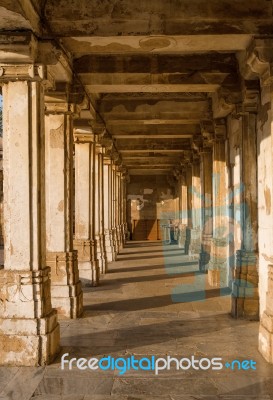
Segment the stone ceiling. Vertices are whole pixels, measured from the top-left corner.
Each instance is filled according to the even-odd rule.
[[[202,145],[202,126],[210,125],[213,119],[226,116],[232,103],[240,100],[242,85],[238,61],[254,37],[273,35],[272,1],[263,0],[191,0],[138,0],[32,0],[0,0],[0,31],[32,31],[40,40],[51,40],[64,51],[75,76],[83,86],[98,116],[105,124],[108,132],[113,138],[124,165],[133,174],[164,173],[168,174],[180,165],[186,154]]]

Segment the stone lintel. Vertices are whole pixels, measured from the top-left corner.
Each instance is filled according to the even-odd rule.
[[[34,63],[37,61],[38,43],[36,38],[31,31],[25,32],[10,32],[1,32],[0,37],[0,56],[1,62],[8,63]]]

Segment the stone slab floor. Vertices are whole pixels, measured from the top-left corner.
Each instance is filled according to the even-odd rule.
[[[0,368],[0,399],[25,400],[110,400],[131,400],[144,399],[177,400],[202,399],[206,400],[273,399],[273,368],[264,361],[257,351],[258,323],[233,319],[229,316],[230,304],[229,293],[209,288],[205,280],[207,276],[199,274],[196,261],[184,255],[182,250],[175,245],[162,247],[161,242],[129,242],[122,251],[117,262],[111,264],[99,287],[84,289],[85,312],[82,319],[78,320],[61,321],[62,352],[53,364],[45,368]],[[163,356],[169,355],[179,358],[195,355],[196,358],[209,357],[222,357],[225,363],[235,358],[239,360],[252,359],[257,362],[257,371],[233,371],[225,368],[220,371],[180,370],[163,371],[156,377],[152,371],[130,371],[120,376],[118,371],[80,371],[74,368],[70,371],[60,369],[60,358],[62,353],[69,353],[70,357],[101,357],[107,355],[126,357],[132,355],[138,358],[145,356]]]

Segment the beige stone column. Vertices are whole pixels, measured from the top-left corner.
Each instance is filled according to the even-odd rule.
[[[258,235],[259,257],[259,296],[260,316],[259,339],[259,351],[268,362],[273,363],[273,310],[272,306],[273,302],[273,250],[272,246],[273,228],[273,208],[272,204],[273,184],[273,155],[272,151],[273,147],[273,95],[272,72],[266,76],[271,76],[271,84],[265,85],[261,82],[261,102],[258,113],[257,120],[257,125],[258,167],[257,171],[258,175],[258,218],[259,226]],[[272,50],[267,54],[272,54]]]
[[[103,158],[104,148],[101,144],[97,143],[96,145],[95,162],[95,235],[97,246],[97,256],[99,267],[101,273],[105,273],[107,270],[107,262],[105,246],[104,220],[104,194],[103,190],[104,186],[103,181]]]
[[[118,254],[119,250],[119,242],[117,224],[117,167],[113,162],[112,167],[112,218],[113,236],[113,240],[115,248],[115,253]]]
[[[191,189],[190,187],[191,193],[191,214],[192,220],[191,233],[190,237],[191,237],[189,249],[189,254],[194,257],[199,258],[199,254],[201,250],[201,189],[200,166],[200,158],[196,155],[193,160],[192,167],[192,176]]]
[[[232,315],[235,317],[242,317],[254,319],[259,319],[258,273],[257,265],[258,259],[258,219],[257,196],[257,148],[256,144],[257,140],[257,106],[258,92],[246,92],[246,96],[242,111],[242,138],[240,147],[241,149],[241,203],[240,207],[241,213],[241,249],[236,252],[236,265],[234,273],[234,280],[232,286]]]
[[[268,288],[266,294],[266,308],[262,315],[260,322],[259,333],[259,340],[258,344],[260,352],[267,361],[273,364],[273,265],[269,264],[268,267]]]
[[[201,215],[202,221],[202,225],[201,250],[199,264],[199,268],[201,272],[207,271],[210,258],[211,246],[212,235],[213,231],[212,208],[212,150],[209,146],[200,152],[201,164],[201,203],[202,211]]]
[[[116,212],[117,220],[116,218],[117,230],[118,240],[119,246],[119,250],[123,247],[123,243],[122,224],[122,208],[123,204],[121,194],[121,173],[118,169],[116,172]]]
[[[95,163],[95,136],[92,132],[91,128],[89,132],[81,129],[74,129],[75,151],[75,228],[74,249],[78,251],[78,261],[80,278],[83,284],[87,286],[97,286],[99,283],[99,269],[97,257],[97,249],[95,241],[95,227],[94,223],[95,209],[94,201],[95,197],[95,173],[94,169]]]
[[[41,82],[43,78],[43,70],[33,65],[2,65],[1,79],[3,86],[3,125],[4,131],[3,142],[4,158],[3,162],[4,174],[4,216],[5,256],[4,269],[0,269],[0,364],[5,365],[34,366],[49,364],[59,351],[59,327],[56,310],[52,309],[51,301],[50,268],[46,266],[45,225],[45,179],[44,172],[45,168],[44,151],[44,101],[43,88]]]
[[[126,173],[124,173],[121,175],[122,195],[122,222],[121,220],[122,228],[123,244],[125,244],[127,239],[128,230],[127,223],[127,190]]]
[[[54,95],[53,102],[46,102],[45,129],[45,159],[46,163],[45,167],[46,185],[46,245],[47,253],[46,258],[47,264],[51,269],[52,291],[52,303],[62,317],[71,318],[76,318],[82,314],[83,308],[81,283],[79,279],[77,252],[73,250],[73,197],[74,193],[73,186],[73,131],[72,114],[74,110],[72,105],[67,102],[61,102],[55,103],[56,98]],[[51,98],[48,94],[47,101]]]
[[[185,254],[189,254],[189,250],[191,238],[192,220],[192,165],[188,162],[185,167],[186,171],[186,177],[187,197],[187,213],[186,211],[187,217],[186,237],[185,244]]]
[[[107,261],[110,262],[115,261],[116,257],[113,241],[112,232],[112,161],[110,156],[104,156],[103,163],[104,185],[104,221],[105,243]]]
[[[179,221],[180,219],[179,228],[179,240],[178,242],[179,248],[184,248],[185,250],[186,238],[186,230],[188,223],[188,193],[187,186],[186,171],[185,166],[184,166],[179,179]]]
[[[229,228],[227,202],[227,193],[228,195],[227,184],[226,157],[225,139],[226,131],[225,121],[220,120],[215,123],[215,138],[213,146],[213,236],[211,246],[211,250],[208,274],[208,281],[211,286],[216,287],[227,287],[228,270],[227,272],[228,266],[227,260],[228,254],[228,238]]]

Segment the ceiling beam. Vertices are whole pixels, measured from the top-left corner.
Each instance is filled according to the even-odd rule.
[[[128,119],[129,120],[123,119],[115,119],[110,117],[107,121],[107,125],[112,126],[125,126],[130,125],[128,126],[143,125],[197,125],[200,123],[200,119],[186,119],[188,118],[180,119],[175,118],[173,119],[140,119]]]
[[[160,169],[156,170],[148,169],[146,170],[134,168],[135,169],[129,169],[128,171],[129,175],[168,175],[172,172],[171,168],[170,170]]]
[[[165,153],[173,153],[184,154],[182,153],[186,150],[182,149],[144,149],[119,149],[119,152],[122,153],[134,154],[135,153],[158,153],[156,154]]]
[[[179,135],[171,134],[167,134],[163,135],[159,134],[154,135],[152,134],[128,134],[120,134],[122,135],[116,134],[114,134],[111,136],[117,139],[123,139],[127,140],[136,139],[185,139],[192,138],[193,136],[193,134],[188,134],[190,135],[184,134]]]
[[[137,85],[139,84],[124,84],[114,85],[110,84],[100,85],[95,84],[93,85],[85,85],[86,90],[90,93],[124,93],[128,92],[133,93],[144,92],[154,92],[167,93],[174,92],[172,93],[187,92],[193,93],[197,92],[210,93],[214,93],[221,87],[217,84],[148,84]]]

